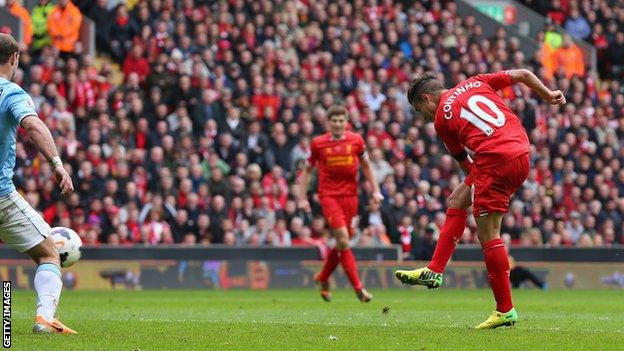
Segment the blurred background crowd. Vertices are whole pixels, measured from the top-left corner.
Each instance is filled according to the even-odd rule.
[[[511,235],[512,245],[601,247],[621,244],[624,203],[624,93],[622,85],[624,54],[624,8],[621,1],[590,0],[523,1],[566,29],[564,34],[550,27],[538,37],[543,49],[532,58],[522,54],[518,39],[501,30],[487,34],[473,16],[459,16],[453,1],[356,1],[259,0],[203,1],[199,0],[79,1],[60,0],[55,4],[43,0],[29,13],[15,0],[5,0],[10,10],[25,20],[25,37],[17,81],[32,95],[39,115],[52,131],[61,155],[75,182],[76,191],[66,199],[60,199],[48,164],[40,157],[23,132],[19,134],[15,182],[21,192],[50,224],[73,227],[89,245],[169,244],[290,245],[326,245],[329,237],[313,185],[309,194],[314,210],[308,214],[297,209],[293,190],[309,152],[310,138],[324,132],[327,108],[340,103],[348,108],[351,128],[364,136],[378,182],[386,199],[380,207],[369,201],[370,185],[362,182],[358,234],[352,241],[358,246],[401,244],[406,257],[429,259],[444,219],[445,199],[464,176],[435,134],[434,126],[415,116],[405,97],[410,78],[429,71],[436,72],[449,88],[471,75],[523,67],[536,72],[550,88],[563,90],[569,103],[561,108],[548,106],[521,84],[500,92],[524,123],[532,142],[532,172],[503,220],[503,232]],[[83,15],[95,21],[98,58],[87,55],[77,39]],[[588,72],[570,36],[587,40],[598,48],[600,72]],[[472,217],[461,242],[478,243]]]

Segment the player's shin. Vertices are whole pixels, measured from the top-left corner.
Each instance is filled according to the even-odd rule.
[[[52,321],[58,304],[62,288],[61,270],[57,265],[50,263],[43,263],[38,266],[34,280],[34,285],[37,295],[37,316],[41,316],[48,321]]]
[[[347,247],[347,249],[340,251],[340,256],[339,254],[341,264],[352,286],[356,292],[362,289],[363,287],[358,274],[357,269],[357,264],[355,258],[351,249]]]
[[[467,215],[467,211],[464,209],[449,208],[446,212],[446,218],[437,243],[432,259],[427,268],[437,273],[443,273],[448,262],[454,251],[459,240],[463,234],[466,225]]]
[[[333,272],[339,263],[340,262],[338,249],[334,248],[330,250],[330,251],[325,261],[323,268],[317,276],[317,280],[322,283],[326,283]]]

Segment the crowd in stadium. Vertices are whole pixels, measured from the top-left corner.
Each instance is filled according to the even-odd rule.
[[[369,202],[370,186],[363,182],[355,246],[401,244],[407,258],[429,259],[444,218],[445,199],[464,176],[435,134],[434,126],[416,117],[406,101],[409,78],[432,70],[450,87],[471,75],[513,68],[527,68],[567,95],[568,104],[561,109],[544,104],[520,84],[501,93],[523,121],[532,142],[532,172],[504,219],[502,232],[510,234],[513,245],[603,247],[623,243],[624,187],[624,91],[621,84],[624,49],[624,8],[611,8],[605,0],[525,2],[532,6],[547,6],[543,12],[575,36],[588,40],[598,48],[601,77],[588,73],[582,62],[559,62],[572,56],[556,52],[576,46],[564,36],[555,40],[545,32],[540,38],[552,53],[550,67],[539,54],[529,58],[520,51],[518,38],[510,37],[504,29],[487,34],[473,16],[459,17],[454,2],[368,1],[258,1],[144,0],[124,2],[59,0],[56,5],[41,0],[29,16],[21,10],[18,0],[8,0],[6,5],[29,25],[21,57],[21,72],[16,79],[32,96],[40,116],[52,131],[65,164],[69,167],[77,190],[67,199],[60,199],[49,168],[21,133],[17,149],[16,186],[50,224],[74,228],[87,244],[144,244],[311,245],[323,246],[329,237],[314,190],[310,191],[313,207],[311,214],[297,208],[293,189],[309,152],[310,138],[324,132],[327,109],[334,104],[344,104],[350,113],[351,128],[364,136],[376,176],[386,199],[381,207]],[[95,21],[98,54],[108,56],[112,63],[87,55],[78,40],[81,14]],[[470,219],[461,242],[476,243],[474,219]],[[124,79],[115,82],[115,64],[119,65]]]

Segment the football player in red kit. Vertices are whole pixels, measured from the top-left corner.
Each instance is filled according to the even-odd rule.
[[[397,278],[406,284],[427,286],[432,289],[442,286],[444,269],[466,227],[467,209],[472,205],[489,280],[496,302],[496,309],[488,319],[475,328],[480,329],[490,329],[505,325],[510,327],[519,319],[512,303],[509,276],[509,264],[500,234],[502,215],[508,211],[510,198],[526,179],[530,166],[528,136],[518,117],[507,107],[497,91],[519,82],[527,85],[549,104],[565,105],[565,98],[561,90],[551,91],[531,72],[525,69],[520,69],[488,74],[475,75],[450,89],[445,89],[440,81],[433,75],[427,74],[412,81],[408,93],[409,103],[428,121],[433,121],[437,134],[468,176],[453,192],[448,200],[446,218],[432,259],[427,267],[409,271],[396,271]],[[474,162],[465,150],[474,151]]]
[[[340,262],[358,298],[363,302],[369,302],[373,296],[365,290],[358,276],[355,258],[349,246],[350,236],[354,233],[351,224],[353,218],[358,212],[358,173],[360,163],[365,177],[373,186],[372,200],[380,203],[383,199],[373,173],[363,139],[360,135],[346,130],[346,126],[348,122],[347,111],[344,107],[334,106],[328,110],[329,132],[314,138],[311,144],[311,155],[301,177],[299,197],[299,207],[309,211],[310,207],[307,198],[307,192],[310,175],[314,167],[318,168],[318,193],[323,214],[332,230],[337,243],[329,253],[322,270],[314,277],[321,287],[321,297],[326,301],[331,301],[331,296],[329,290],[329,277]]]

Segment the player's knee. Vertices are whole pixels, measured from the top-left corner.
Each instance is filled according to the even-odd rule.
[[[467,209],[470,206],[469,199],[468,200],[456,193],[452,193],[447,200],[447,208],[463,209]]]
[[[336,248],[339,250],[344,250],[348,249],[350,245],[349,238],[348,233],[347,235],[346,229],[344,233],[340,232],[336,234],[335,239],[336,237]]]
[[[452,194],[451,194],[447,200],[447,208],[453,208],[458,209],[459,207],[459,202],[456,197]]]
[[[47,237],[45,240],[31,249],[26,252],[34,261],[38,265],[45,263],[51,263],[60,266],[60,258],[58,252],[57,252],[51,239]]]
[[[495,232],[493,231],[489,232],[485,231],[481,232],[477,231],[477,235],[479,239],[479,242],[482,244],[495,239],[500,238],[500,233]]]
[[[336,248],[340,251],[346,250],[349,249],[350,245],[348,240],[338,240],[336,244]]]

